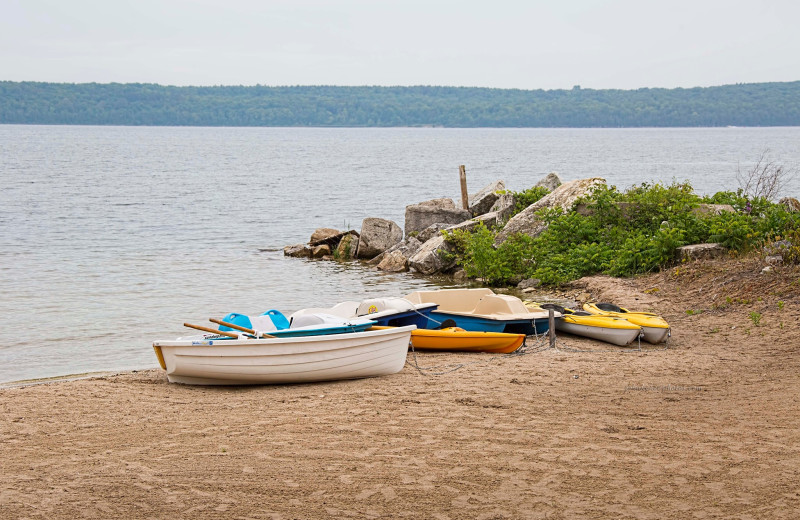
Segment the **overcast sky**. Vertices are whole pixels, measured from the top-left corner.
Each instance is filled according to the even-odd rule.
[[[800,80],[800,0],[661,0],[450,1],[446,0],[63,0],[0,0],[0,79],[13,81],[157,83],[167,85],[435,85],[532,89],[589,88],[691,87],[741,83]]]

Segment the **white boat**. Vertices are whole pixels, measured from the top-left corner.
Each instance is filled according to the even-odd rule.
[[[348,333],[294,337],[250,338],[233,339],[213,334],[197,335],[170,341],[155,341],[153,346],[160,363],[170,382],[206,385],[233,385],[295,383],[361,378],[388,375],[399,372],[404,366],[413,326],[401,327]]]
[[[391,297],[366,299],[360,302],[354,301],[344,301],[330,308],[314,308],[300,309],[290,316],[290,322],[300,319],[309,314],[323,314],[337,316],[345,319],[362,318],[367,318],[374,321],[378,326],[399,326],[414,325],[418,328],[427,328],[431,312],[436,309],[437,303],[413,303],[405,298]]]

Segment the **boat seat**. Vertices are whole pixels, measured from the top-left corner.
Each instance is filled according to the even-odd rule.
[[[496,295],[491,289],[485,288],[478,288],[474,289],[450,289],[430,291],[416,291],[406,296],[406,299],[413,303],[419,304],[424,303],[434,303],[439,305],[439,310],[449,312],[472,313],[475,309],[481,298],[490,295]]]
[[[524,305],[519,298],[508,295],[490,294],[482,297],[474,308],[474,314],[484,315],[526,314],[530,312]]]
[[[242,327],[266,332],[286,329],[289,328],[289,322],[283,314],[276,310],[270,310],[258,316],[250,316],[238,313],[230,313],[223,318],[223,321]],[[223,325],[220,325],[217,330],[226,331],[231,331],[235,329]]]
[[[279,311],[273,309],[266,312],[260,316],[267,316],[271,319],[272,323],[276,326],[278,330],[288,329],[290,326],[289,320]]]
[[[356,316],[365,316],[376,313],[381,313],[385,311],[396,312],[407,312],[415,310],[415,305],[405,298],[374,298],[362,301],[359,305],[356,312]]]
[[[356,318],[350,320],[339,316],[323,313],[310,313],[306,314],[299,314],[292,317],[289,328],[293,329],[309,327],[330,326],[346,326],[350,325],[352,321],[361,322],[369,322],[369,320],[360,320]]]
[[[301,309],[293,313],[290,317],[290,322],[294,318],[304,314],[316,314],[321,313],[335,315],[344,318],[348,318],[356,316],[356,313],[359,303],[354,301],[345,301],[340,303],[339,303],[330,308],[309,308]]]
[[[624,312],[619,306],[609,303],[598,303],[597,302],[596,307],[602,310],[612,312]]]

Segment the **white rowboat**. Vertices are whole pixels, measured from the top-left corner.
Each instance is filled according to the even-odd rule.
[[[297,383],[360,378],[388,375],[399,372],[404,366],[413,326],[401,327],[360,332],[314,336],[236,339],[224,339],[212,334],[192,336],[170,341],[155,341],[153,346],[170,382],[206,385],[232,385]]]

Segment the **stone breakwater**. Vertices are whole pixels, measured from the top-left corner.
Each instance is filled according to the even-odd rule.
[[[558,208],[566,212],[575,211],[585,214],[591,210],[584,204],[576,204],[578,200],[607,183],[605,179],[596,177],[575,180],[563,183],[557,173],[550,173],[539,180],[533,187],[544,187],[549,192],[544,197],[516,213],[518,201],[514,193],[506,190],[504,181],[498,180],[469,196],[467,209],[459,208],[451,198],[438,198],[406,206],[404,229],[393,221],[377,217],[363,219],[361,231],[320,228],[314,231],[308,242],[284,247],[284,255],[326,260],[359,260],[382,271],[393,272],[413,271],[424,275],[449,274],[459,281],[464,281],[466,277],[462,270],[458,270],[451,246],[445,239],[444,233],[459,230],[473,231],[481,224],[499,230],[494,241],[497,247],[514,234],[523,233],[535,238],[547,228],[547,223],[537,217],[541,210]],[[717,257],[727,252],[720,244],[688,244],[679,248],[679,256],[687,261]],[[702,204],[694,211],[706,213],[734,212],[732,205]],[[778,202],[791,211],[800,211],[800,202],[793,198],[784,198]],[[523,279],[519,288],[529,290],[539,281]],[[769,253],[775,256],[767,262],[771,265],[780,263],[783,259],[776,253]],[[620,202],[620,210],[624,213],[627,207]]]
[[[364,218],[360,231],[323,228],[315,230],[308,242],[284,247],[284,255],[327,260],[360,260],[383,271],[396,272],[414,271],[426,275],[442,273],[453,273],[456,267],[452,255],[442,254],[450,252],[450,246],[445,240],[443,232],[447,231],[476,229],[482,222],[486,227],[511,226],[514,232],[540,233],[543,228],[532,211],[524,211],[512,217],[517,201],[514,194],[506,190],[504,181],[498,180],[469,196],[468,209],[459,208],[451,198],[438,198],[406,206],[404,228],[391,220],[375,217]],[[594,186],[605,183],[604,179],[596,178],[577,180],[563,183],[556,173],[550,173],[533,185],[547,188],[551,192],[535,204],[537,210],[548,207],[571,207],[577,198],[589,192]]]

